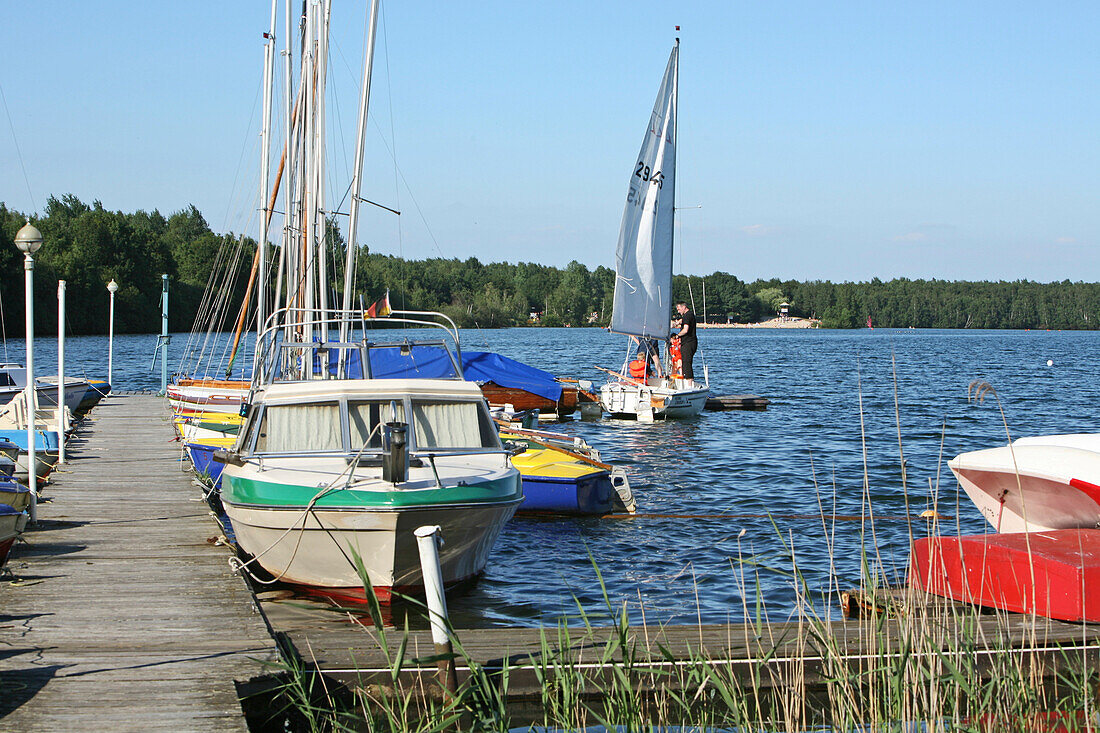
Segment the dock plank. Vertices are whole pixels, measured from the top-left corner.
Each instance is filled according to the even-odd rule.
[[[0,583],[0,719],[0,728],[24,731],[89,730],[248,730],[234,683],[262,677],[277,658],[276,646],[246,584],[228,565],[231,549],[214,543],[222,533],[182,461],[164,399],[151,395],[111,396],[97,407],[70,446],[69,462],[42,491],[51,501],[39,507],[39,524],[27,532],[8,565],[19,581]]]

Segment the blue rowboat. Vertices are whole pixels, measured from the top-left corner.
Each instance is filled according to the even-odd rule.
[[[35,451],[57,452],[59,448],[58,435],[57,431],[46,431],[38,430],[36,434]],[[5,429],[0,431],[0,440],[5,440],[15,444],[24,454],[28,449],[27,430],[19,430]]]
[[[196,473],[206,476],[215,487],[220,487],[222,470],[225,464],[213,461],[214,452],[218,450],[226,451],[226,446],[200,443],[184,443]]]
[[[614,508],[615,492],[608,472],[599,468],[568,462],[540,463],[533,465],[519,459],[528,455],[517,456],[516,465],[520,470],[524,496],[524,500],[518,509],[518,513],[550,513],[600,515],[611,512]],[[540,453],[543,451],[528,451],[528,453]]]

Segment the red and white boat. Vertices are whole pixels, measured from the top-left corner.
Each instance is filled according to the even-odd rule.
[[[190,417],[221,413],[228,414],[238,414],[251,383],[241,380],[191,379],[180,379],[176,383],[168,385],[167,394],[170,403],[177,416]]]
[[[933,536],[915,540],[911,555],[909,584],[931,593],[978,605],[1072,621],[1100,622],[1100,434],[1069,434],[1021,438],[1003,447],[963,453],[948,462],[952,472],[997,533],[953,537]]]
[[[1100,434],[1069,434],[1021,438],[1006,446],[961,454],[947,463],[969,497],[997,532],[1012,533],[1084,528],[1100,528]]]

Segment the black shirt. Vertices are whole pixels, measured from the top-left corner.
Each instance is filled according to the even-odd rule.
[[[697,321],[693,312],[689,310],[680,317],[682,326],[687,326],[687,332],[681,337],[681,343],[697,343],[697,338],[696,331]]]

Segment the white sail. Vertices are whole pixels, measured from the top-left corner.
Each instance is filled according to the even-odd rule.
[[[616,277],[611,331],[619,333],[664,339],[668,338],[671,301],[674,203],[675,199],[676,121],[678,74],[678,43],[672,50],[637,161],[632,171],[616,254]]]

